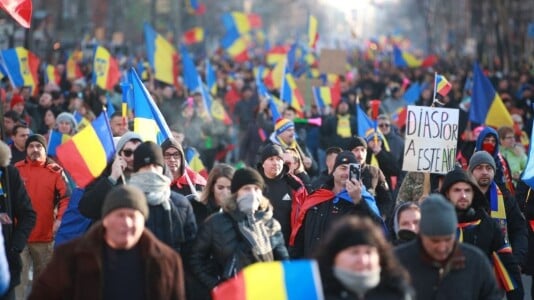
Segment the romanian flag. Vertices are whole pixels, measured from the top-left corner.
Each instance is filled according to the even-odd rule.
[[[254,21],[254,18],[249,18],[249,15],[242,12],[231,12],[223,14],[222,19],[223,25],[228,33],[233,32],[239,34],[237,35],[242,35],[249,32],[253,27],[253,25],[258,25],[251,22]]]
[[[198,78],[199,84],[201,87],[201,93],[206,111],[208,111],[211,117],[222,122],[226,125],[231,125],[232,121],[221,102],[221,101],[217,100],[213,100],[209,92],[202,82],[199,76]]]
[[[318,22],[316,17],[312,15],[309,16],[308,25],[308,44],[311,49],[315,49],[319,36],[318,33]]]
[[[504,265],[497,252],[492,252],[492,261],[497,280],[498,283],[501,288],[507,292],[512,291],[518,286],[517,284],[510,275],[508,271]]]
[[[25,28],[30,28],[31,24],[32,16],[32,0],[0,0],[0,8],[8,13],[18,23]]]
[[[337,86],[331,87],[312,87],[312,90],[317,106],[322,109],[327,106],[336,107],[340,100],[341,96],[339,86],[335,85]]]
[[[439,95],[445,96],[448,94],[452,87],[451,83],[442,75],[436,74],[435,77],[435,89],[436,93],[441,94]]]
[[[22,47],[17,47],[1,51],[0,61],[4,75],[8,76],[13,86],[18,87],[29,86],[31,88],[33,96],[37,94],[39,80],[38,76],[40,60],[35,54]]]
[[[56,148],[57,157],[62,164],[72,177],[79,187],[83,188],[101,174],[115,153],[115,149],[111,129],[106,114],[102,113],[89,125],[76,134],[68,141]]]
[[[65,142],[71,139],[71,136],[67,134],[63,134],[56,130],[51,130],[49,136],[49,138],[47,148],[47,154],[50,156],[56,156],[56,148]]]
[[[185,2],[186,8],[189,14],[199,15],[203,15],[206,11],[206,5],[203,3],[201,3],[197,0],[186,0]]]
[[[111,55],[108,50],[101,46],[97,46],[94,53],[93,70],[93,82],[98,86],[103,89],[108,90],[113,90],[114,86],[119,82],[121,75],[119,67],[117,62]]]
[[[180,46],[180,51],[182,62],[182,70],[184,82],[185,86],[192,92],[200,88],[198,81],[199,74],[198,73],[195,65],[190,55],[185,46]]]
[[[273,123],[275,123],[281,116],[279,112],[278,108],[273,97],[268,91],[264,84],[262,79],[262,75],[264,68],[263,66],[260,66],[256,73],[256,81],[257,91],[259,96],[264,98],[267,99],[271,113]]]
[[[529,150],[527,162],[526,166],[523,173],[522,172],[521,178],[530,188],[534,189],[534,147],[530,147]],[[534,222],[530,220],[529,224],[531,227],[532,231],[534,231]],[[534,130],[532,130],[531,137],[530,141],[534,141]]]
[[[74,111],[73,115],[77,123],[78,129],[79,131],[88,125],[90,125],[90,121],[86,118],[78,111],[76,111],[78,110]]]
[[[402,51],[402,50],[395,46],[393,50],[393,62],[396,67],[407,67],[414,68],[419,67],[422,65],[422,61],[418,59],[414,56],[406,51]]]
[[[280,96],[281,100],[287,103],[294,108],[298,112],[302,114],[302,109],[304,105],[304,99],[302,95],[298,89],[294,79],[291,73],[286,71],[283,77],[280,92]]]
[[[514,124],[510,114],[506,108],[500,97],[496,92],[488,78],[483,73],[479,66],[475,63],[473,70],[473,88],[469,116],[470,121],[479,124],[483,124],[497,128],[504,126],[508,126],[513,127]]]
[[[78,64],[81,60],[83,56],[83,52],[78,50],[74,50],[69,56],[66,63],[66,76],[68,80],[75,80],[83,77],[83,75]]]
[[[206,61],[206,83],[208,87],[209,92],[212,96],[217,94],[217,79],[215,71],[208,58]]]
[[[145,141],[152,141],[160,144],[169,137],[171,136],[170,130],[165,120],[146,88],[137,74],[134,68],[131,68],[128,74],[128,80],[131,85],[132,91],[132,95],[134,102],[132,108],[134,112],[134,129],[133,131],[141,135]]]
[[[177,86],[178,68],[178,55],[176,49],[164,38],[159,34],[146,22],[144,25],[144,33],[147,50],[147,55],[149,63],[154,73],[154,78],[165,83]]]
[[[266,54],[266,63],[269,65],[275,65],[278,63],[283,62],[286,58],[286,57],[288,50],[286,46],[276,46],[269,50]]]
[[[357,102],[356,108],[356,112],[358,127],[358,136],[363,137],[365,137],[368,131],[371,130],[375,130],[377,126],[376,122],[372,120],[371,119],[365,112],[361,107],[362,106],[358,103]]]
[[[208,177],[208,172],[202,161],[201,161],[199,153],[193,148],[189,147],[187,147],[184,151],[185,159],[189,167],[194,171],[206,178]]]
[[[51,83],[55,83],[53,84],[59,85],[61,81],[61,77],[55,66],[48,64],[47,66],[46,64],[45,75],[45,82],[46,84]]]
[[[311,260],[293,260],[295,261],[272,262],[255,263],[246,267],[234,277],[222,283],[213,289],[212,296],[214,300],[232,299],[237,300],[315,300],[324,299],[318,266],[316,262]]]
[[[224,50],[237,62],[245,62],[249,60],[248,51],[248,46],[249,38],[245,35],[239,35],[235,33],[228,33],[221,39],[221,45]]]
[[[183,34],[183,38],[184,44],[189,45],[202,42],[204,39],[204,29],[201,27],[193,27],[193,28],[187,31]]]
[[[403,96],[403,97],[409,105],[414,105],[416,101],[420,98],[422,92],[426,87],[426,83],[422,84],[418,83],[420,82],[415,82],[410,85],[410,86],[405,92]]]

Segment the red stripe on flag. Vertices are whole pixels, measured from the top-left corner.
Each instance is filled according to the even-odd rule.
[[[224,282],[217,286],[212,290],[212,294],[213,300],[224,300],[228,299],[239,300],[246,300],[246,290],[244,277],[243,272],[239,272],[237,276],[228,281]]]
[[[76,182],[80,187],[84,187],[90,183],[94,178],[84,158],[79,151],[76,144],[75,144],[72,139],[62,144],[62,146],[56,149],[58,159],[61,157],[69,157],[69,161],[68,163],[70,166],[69,171],[72,177],[76,178]],[[62,164],[66,163],[60,160]]]

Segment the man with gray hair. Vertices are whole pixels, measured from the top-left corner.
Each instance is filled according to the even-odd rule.
[[[420,236],[416,239],[400,246],[396,250],[397,257],[410,274],[415,291],[418,299],[500,299],[497,283],[491,267],[487,258],[480,250],[473,246],[457,242],[456,237],[458,223],[454,206],[450,203],[440,194],[432,194],[421,203]]]

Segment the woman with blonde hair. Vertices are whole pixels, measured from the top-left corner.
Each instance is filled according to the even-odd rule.
[[[235,171],[231,184],[231,195],[226,198],[222,206],[222,211],[209,216],[200,228],[195,242],[192,248],[190,263],[193,272],[202,284],[211,290],[219,283],[233,276],[246,266],[256,262],[263,262],[289,259],[280,225],[273,217],[273,210],[268,199],[263,196],[264,181],[260,174],[252,168],[246,168]]]

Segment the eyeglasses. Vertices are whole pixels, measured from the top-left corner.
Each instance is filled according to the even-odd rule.
[[[125,157],[129,157],[133,155],[134,150],[130,149],[126,149],[122,150],[122,155]]]
[[[168,159],[174,158],[175,160],[179,160],[181,156],[179,152],[176,152],[172,153],[164,153],[164,159],[170,160]]]
[[[377,125],[382,128],[389,128],[390,126],[390,124],[385,123]]]

